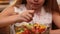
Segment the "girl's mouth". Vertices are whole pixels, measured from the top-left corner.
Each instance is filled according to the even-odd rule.
[[[39,6],[38,5],[40,4],[36,3],[32,3],[31,4]]]

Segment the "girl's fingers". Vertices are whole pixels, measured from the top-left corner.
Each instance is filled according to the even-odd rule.
[[[27,16],[31,19],[34,17],[30,14],[27,14]]]
[[[29,21],[31,19],[26,15],[25,15],[21,17]]]
[[[28,10],[30,14],[34,14],[34,10]]]
[[[29,13],[30,14],[33,16],[34,16],[34,10],[30,10]]]

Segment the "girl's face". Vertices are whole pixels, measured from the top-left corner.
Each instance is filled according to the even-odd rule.
[[[46,0],[26,0],[27,1],[27,5],[31,8],[34,9],[38,9],[43,6],[43,5],[45,1]]]

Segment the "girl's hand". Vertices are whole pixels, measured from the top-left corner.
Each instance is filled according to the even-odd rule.
[[[18,22],[28,22],[32,20],[34,15],[34,10],[29,10],[25,11],[17,16],[20,16],[18,18]]]

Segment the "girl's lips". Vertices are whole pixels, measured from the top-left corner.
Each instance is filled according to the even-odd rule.
[[[36,7],[40,5],[39,3],[31,3],[32,6]]]
[[[39,5],[39,3],[38,3],[32,3],[30,4]]]

